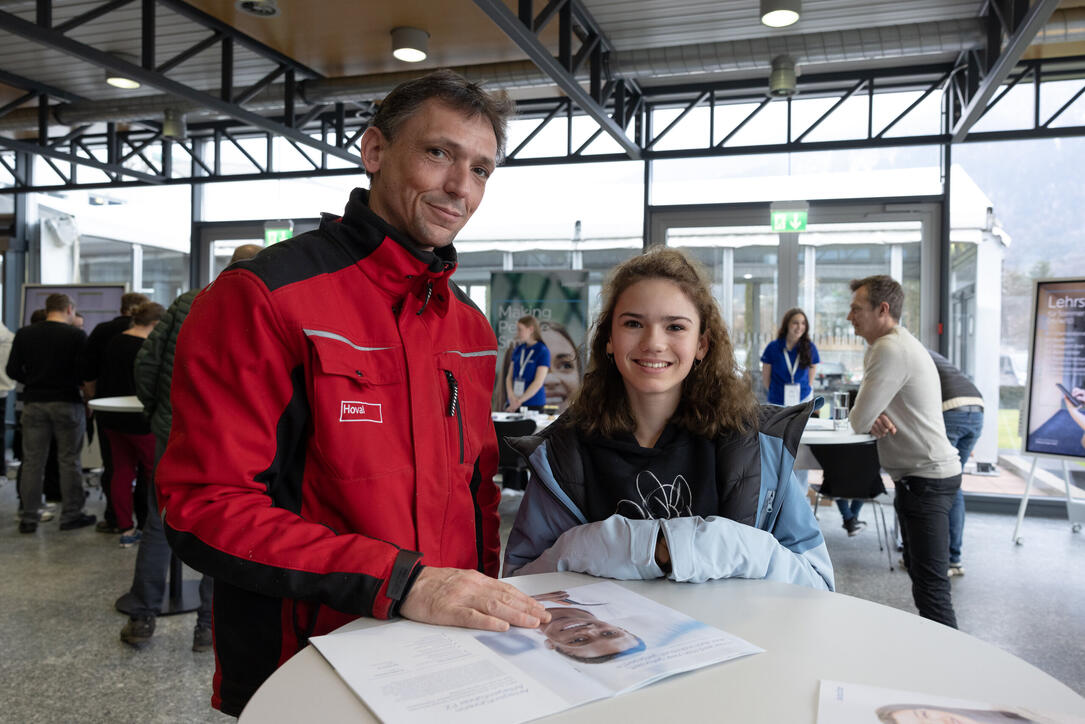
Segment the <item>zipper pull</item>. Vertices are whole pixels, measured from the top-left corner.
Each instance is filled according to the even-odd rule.
[[[444,370],[449,388],[449,399],[448,416],[453,417],[457,415],[458,405],[458,384],[452,372],[448,370]]]
[[[766,498],[766,515],[771,514],[773,510],[773,504],[775,495],[775,491],[768,491]]]
[[[421,307],[415,315],[421,316],[427,307],[433,292],[433,284],[432,280],[427,282],[425,294],[422,306]]]

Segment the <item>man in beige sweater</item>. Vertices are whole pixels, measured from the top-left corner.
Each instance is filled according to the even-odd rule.
[[[949,444],[944,427],[940,384],[936,368],[926,348],[899,323],[905,295],[899,283],[884,274],[851,281],[853,295],[848,316],[857,334],[869,343],[864,359],[863,381],[849,419],[854,430],[876,436],[881,467],[892,477],[896,488],[895,507],[900,520],[905,562],[912,581],[913,598],[921,616],[956,627],[948,574],[949,511],[961,482],[961,469],[957,451]]]

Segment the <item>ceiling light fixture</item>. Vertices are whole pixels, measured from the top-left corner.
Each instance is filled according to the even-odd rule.
[[[772,68],[769,79],[769,95],[773,97],[789,97],[797,94],[797,73],[795,59],[789,55],[781,54],[772,59]]]
[[[105,82],[109,85],[120,89],[129,90],[137,89],[141,87],[141,83],[137,80],[131,78],[120,72],[107,68],[105,71]],[[119,60],[135,65],[139,65],[138,59],[129,54],[117,52],[110,52],[109,55]]]
[[[163,118],[162,133],[163,137],[174,140],[184,140],[187,136],[187,126],[184,113],[175,108],[168,108],[164,110]]]
[[[275,0],[237,0],[235,7],[242,12],[251,15],[262,18],[267,18],[277,16],[280,12]]]
[[[413,63],[425,60],[427,56],[429,35],[426,31],[411,27],[396,27],[391,32],[392,38],[393,56],[401,61]]]
[[[801,0],[760,0],[761,21],[764,25],[776,28],[789,26],[799,20],[801,11]]]

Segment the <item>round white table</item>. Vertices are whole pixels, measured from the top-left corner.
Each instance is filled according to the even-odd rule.
[[[141,412],[145,408],[136,395],[127,396],[109,397],[92,399],[88,403],[89,408],[96,411],[111,412]]]
[[[817,430],[805,429],[799,442],[804,445],[847,444],[863,443],[877,440],[874,436],[868,433],[856,433],[850,427],[840,430]]]
[[[971,636],[902,611],[852,597],[786,584],[736,579],[699,584],[683,584],[662,580],[617,582],[622,586],[743,638],[767,652],[673,677],[625,695],[591,703],[544,719],[549,722],[697,722],[709,720],[773,724],[815,723],[821,678],[1085,716],[1085,700],[1062,683],[1011,654]],[[370,723],[377,720],[311,645],[278,669],[261,687],[240,716],[242,724],[304,721]],[[508,579],[524,591],[535,594],[599,581],[576,573],[552,573]],[[384,624],[361,619],[347,626],[358,627]]]

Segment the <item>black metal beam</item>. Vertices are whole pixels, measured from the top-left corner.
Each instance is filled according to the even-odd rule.
[[[66,21],[56,26],[55,29],[59,32],[64,33],[68,31],[104,15],[116,9],[134,2],[134,0],[112,0]]]
[[[213,31],[212,35],[197,43],[191,47],[179,53],[174,57],[155,68],[156,72],[163,74],[219,42],[223,36]]]
[[[258,128],[270,131],[301,144],[309,146],[355,164],[360,164],[360,157],[337,147],[320,142],[297,130],[275,122],[225,100],[192,88],[153,71],[108,54],[7,12],[0,10],[0,28],[94,64],[115,70],[167,93],[171,93]]]
[[[1014,68],[1040,28],[1048,21],[1052,13],[1059,4],[1059,0],[1038,0],[1029,9],[1010,37],[1003,50],[971,98],[952,130],[952,142],[961,142],[968,134],[974,124],[986,110],[988,102]]]
[[[0,70],[0,83],[24,90],[44,94],[54,98],[68,102],[77,102],[86,101],[87,99],[54,86],[30,79],[4,70]]]
[[[537,66],[551,77],[555,82],[581,109],[595,120],[623,149],[631,159],[641,159],[641,148],[625,134],[622,127],[615,122],[600,103],[581,87],[579,83],[549,52],[542,44],[531,28],[526,27],[519,19],[501,0],[474,0],[477,5],[520,47]]]
[[[194,7],[183,0],[156,0],[159,4],[196,23],[215,31],[221,36],[231,38],[258,55],[277,64],[284,65],[294,70],[304,78],[324,78],[321,73],[241,32],[234,27]]]
[[[156,184],[162,181],[161,177],[143,173],[115,164],[101,162],[93,158],[86,158],[62,152],[56,149],[29,142],[0,137],[0,145],[16,151],[69,162],[73,160],[80,165],[111,173],[131,176],[147,183]]]

